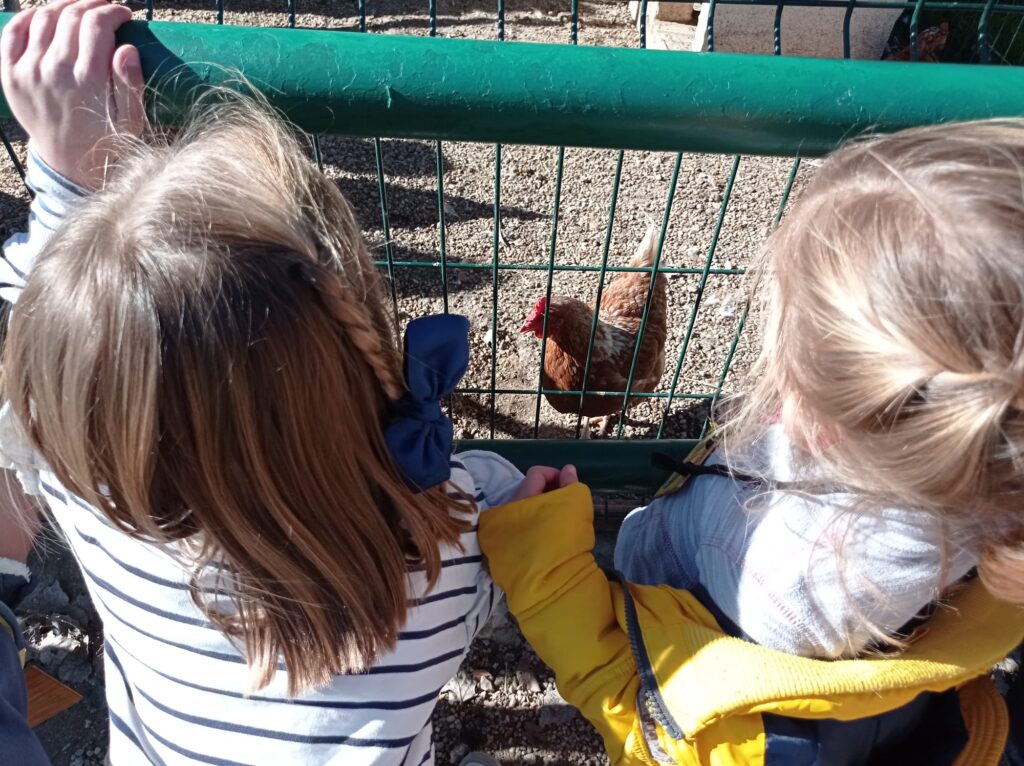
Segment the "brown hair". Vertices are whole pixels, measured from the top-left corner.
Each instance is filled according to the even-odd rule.
[[[752,374],[753,387],[739,402],[738,416],[726,430],[727,449],[736,454],[765,428],[765,420],[792,396],[801,419],[797,439],[822,475],[821,488],[841,486],[859,498],[859,509],[892,507],[920,509],[946,528],[952,545],[965,545],[982,554],[981,577],[996,596],[1024,604],[1024,313],[1024,121],[1002,120],[926,127],[851,143],[826,160],[798,205],[770,241],[760,270],[763,348]]]
[[[5,393],[32,440],[61,482],[132,536],[159,543],[186,541],[197,550],[191,588],[195,602],[226,635],[240,639],[258,689],[269,683],[283,655],[291,695],[320,686],[337,674],[365,669],[394,644],[408,608],[407,577],[410,565],[423,565],[432,584],[440,572],[440,544],[456,545],[467,523],[452,515],[453,506],[472,511],[471,500],[452,501],[443,486],[416,495],[405,485],[386,448],[381,427],[404,388],[401,361],[378,276],[349,205],[333,183],[313,167],[276,117],[254,102],[236,99],[204,107],[177,137],[134,145],[108,182],[56,233],[40,257],[14,312],[4,356]],[[199,576],[212,560],[227,564],[234,604],[225,610],[199,584]]]

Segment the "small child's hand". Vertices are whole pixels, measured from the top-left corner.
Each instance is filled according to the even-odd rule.
[[[34,151],[57,172],[86,188],[95,188],[102,182],[105,166],[114,159],[104,141],[117,133],[139,135],[146,124],[143,100],[144,84],[138,50],[132,45],[115,46],[115,31],[133,16],[126,6],[108,4],[107,0],[57,0],[47,5],[30,8],[16,15],[4,28],[0,46],[0,81],[12,113],[28,133]]]
[[[578,481],[576,468],[572,465],[566,465],[560,470],[555,468],[543,466],[534,466],[529,469],[524,479],[512,499],[516,501],[536,496],[545,492],[568,486]]]

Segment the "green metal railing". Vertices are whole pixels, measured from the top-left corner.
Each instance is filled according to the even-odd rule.
[[[921,26],[933,11],[969,17],[976,33],[962,60],[1005,63],[1024,42],[1024,5],[1002,2],[891,2],[884,0],[711,0],[702,11],[708,15],[706,48],[715,51],[715,9],[729,4],[774,6],[773,56],[646,51],[647,1],[639,3],[637,49],[578,46],[579,0],[566,0],[568,28],[562,45],[505,42],[506,2],[496,0],[494,40],[444,39],[439,32],[437,0],[426,0],[427,35],[419,37],[295,29],[299,0],[282,3],[282,28],[225,26],[225,5],[217,0],[215,26],[141,21],[125,26],[119,37],[140,47],[144,69],[160,93],[152,112],[158,121],[175,122],[205,86],[230,84],[239,70],[300,127],[313,134],[313,156],[323,162],[318,133],[371,138],[383,244],[379,263],[389,280],[394,311],[399,315],[399,273],[412,269],[436,272],[442,310],[450,310],[451,279],[460,273],[489,277],[491,336],[487,344],[486,385],[466,385],[458,395],[485,400],[487,438],[461,445],[497,449],[518,464],[578,462],[583,478],[600,490],[648,491],[663,478],[649,466],[654,450],[684,455],[693,441],[665,439],[668,421],[682,401],[712,407],[722,398],[747,319],[747,305],[740,306],[713,385],[705,390],[683,390],[684,373],[699,325],[705,292],[715,279],[741,276],[743,268],[718,261],[720,238],[747,154],[792,157],[771,226],[778,223],[807,159],[825,154],[847,138],[868,130],[890,131],[948,120],[1024,115],[1024,69],[1005,67],[785,58],[785,19],[805,6],[843,8],[843,48],[849,58],[851,17],[860,9],[906,10],[910,45],[915,52]],[[547,316],[534,387],[499,385],[499,342],[502,275],[533,272],[544,279],[544,296],[552,296],[556,276],[575,272],[596,275],[596,311],[591,322],[581,390],[545,391],[542,381]],[[622,401],[616,436],[620,438],[631,401],[660,400],[663,405],[649,441],[495,440],[498,397],[533,397],[531,435],[540,436],[544,395],[557,393],[580,397],[614,397]],[[437,257],[424,261],[401,257],[393,244],[382,140],[429,139],[436,178]],[[512,144],[555,146],[549,237],[544,258],[526,262],[503,259],[503,146]],[[446,225],[444,141],[469,141],[493,144],[493,204],[489,259],[467,262],[450,259]],[[558,252],[567,146],[617,149],[599,258],[595,263],[559,263]],[[624,165],[630,151],[673,152],[672,169],[661,211],[654,267],[638,268],[610,264]],[[607,280],[624,271],[649,273],[648,295],[624,391],[593,391],[591,362]],[[703,254],[697,265],[665,266],[664,250],[682,172],[701,162],[699,152],[733,157]],[[657,274],[694,279],[696,288],[685,304],[675,301],[669,316],[686,329],[668,362],[669,384],[652,392],[634,390],[638,357]],[[351,31],[367,32],[367,4],[357,0]],[[704,418],[685,437],[696,438],[707,424]],[[582,434],[583,416],[575,415],[576,439]],[[157,8],[148,0],[146,15],[152,19]],[[17,162],[15,150],[3,136],[11,158]]]
[[[912,64],[640,50],[381,35],[348,35],[330,31],[135,22],[124,27],[118,39],[139,46],[144,70],[156,81],[160,96],[156,119],[170,123],[181,117],[203,86],[233,84],[239,70],[297,125],[307,131],[358,136],[493,142],[664,151],[820,156],[864,129],[891,131],[917,125],[983,116],[1019,114],[1024,69],[955,66],[908,69]],[[904,92],[912,78],[913,93]]]

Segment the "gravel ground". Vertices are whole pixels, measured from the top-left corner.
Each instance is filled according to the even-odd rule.
[[[475,645],[460,675],[444,691],[436,715],[438,764],[455,763],[470,748],[486,749],[508,763],[606,764],[595,731],[556,695],[550,672],[535,658],[511,622],[501,621]],[[56,766],[90,766],[103,763],[106,737],[98,625],[73,562],[54,541],[37,551],[38,590],[23,608],[36,662],[86,695],[84,701],[39,729]],[[382,142],[393,257],[425,265],[396,270],[397,310],[403,319],[439,311],[442,305],[438,252],[435,146],[432,142],[387,140]],[[472,359],[465,386],[487,388],[491,372],[491,337],[497,341],[497,388],[534,389],[538,381],[539,341],[517,330],[546,285],[544,270],[500,272],[497,324],[491,327],[491,270],[450,269],[448,285],[451,309],[472,319]],[[557,150],[549,147],[505,146],[502,151],[500,262],[522,266],[546,264],[550,253]],[[450,264],[490,264],[493,250],[494,146],[444,143],[443,154],[447,254]],[[605,237],[616,151],[566,149],[554,261],[560,265],[597,264]],[[686,154],[682,159],[664,250],[664,266],[701,268],[708,254],[734,158]],[[792,164],[788,159],[742,158],[714,255],[716,267],[746,266],[770,230]],[[745,290],[739,276],[712,276],[702,295],[694,336],[682,365],[678,392],[713,393],[735,332]],[[624,265],[651,223],[661,222],[676,158],[669,154],[630,152],[624,156],[609,264]],[[321,143],[325,169],[354,203],[369,241],[382,259],[386,253],[372,141],[327,137]],[[506,35],[509,40],[567,42],[569,16],[565,1],[506,2]],[[579,44],[633,46],[638,40],[624,2],[581,2]],[[698,292],[698,276],[673,275],[669,282],[670,329],[663,391],[669,388]],[[437,34],[449,37],[495,37],[493,2],[439,1]],[[425,3],[372,0],[366,25],[371,32],[427,35]],[[498,395],[494,431],[497,438],[532,436],[536,396]],[[302,27],[352,30],[356,27],[355,2],[299,1],[297,23]],[[23,224],[29,200],[12,166],[0,162],[0,234],[7,236]],[[483,439],[492,431],[488,397],[463,395],[452,403],[458,437]],[[227,3],[225,23],[284,26],[284,2],[245,1]],[[661,401],[646,400],[632,408],[623,433],[628,438],[653,437],[664,414]],[[683,397],[666,416],[666,436],[691,437],[700,426],[705,411]],[[157,1],[156,19],[212,23],[216,14],[206,3]],[[554,292],[592,300],[598,287],[596,273],[556,272]],[[542,401],[538,432],[543,438],[575,435],[575,417],[558,414]],[[739,343],[726,391],[751,360],[751,338]],[[17,126],[3,125],[18,152],[25,146]],[[793,191],[797,197],[813,169],[805,162]]]

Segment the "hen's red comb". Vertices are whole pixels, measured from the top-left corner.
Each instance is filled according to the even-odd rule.
[[[540,336],[544,315],[548,305],[548,301],[546,297],[541,297],[527,318],[521,330],[522,333],[533,332]]]

